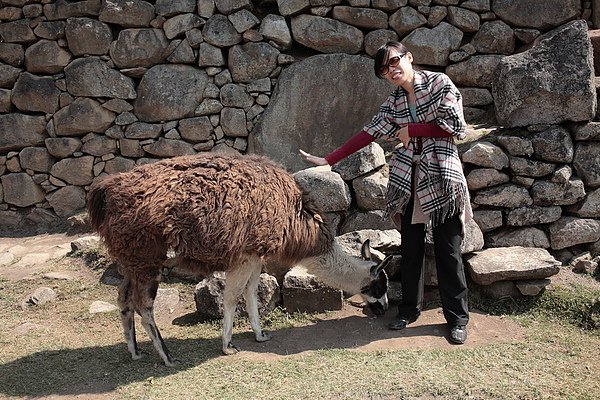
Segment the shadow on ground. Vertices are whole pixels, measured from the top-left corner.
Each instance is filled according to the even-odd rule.
[[[108,346],[95,346],[83,348],[41,351],[0,365],[0,395],[27,397],[42,397],[56,395],[88,396],[110,392],[121,386],[169,375],[198,366],[214,358],[223,357],[221,353],[221,338],[209,339],[165,339],[166,343],[175,357],[180,359],[181,365],[174,368],[165,367],[149,341],[140,342],[140,348],[148,354],[139,361],[131,361],[124,342]],[[450,350],[471,348],[492,343],[519,339],[522,335],[522,329],[510,321],[472,311],[469,326],[469,342],[463,346],[456,346],[449,343],[446,337],[448,328],[439,309],[425,310],[419,320],[401,332],[387,330],[387,324],[396,316],[392,309],[379,319],[363,314],[360,308],[346,307],[343,311],[324,315],[311,325],[275,330],[271,341],[258,343],[250,331],[234,335],[233,342],[242,350],[239,354],[225,358],[234,362],[238,358],[271,359],[322,349],[349,349],[353,351],[412,350],[433,348]],[[183,315],[175,324],[184,325],[192,323],[191,317]]]
[[[107,346],[96,346],[83,348],[41,351],[9,362],[0,366],[0,395],[26,397],[43,397],[53,395],[89,395],[110,392],[121,386],[136,382],[143,382],[153,377],[167,376],[185,369],[191,368],[221,355],[220,349],[221,339],[182,339],[170,340],[166,339],[166,345],[177,355],[185,356],[180,366],[173,368],[164,366],[149,341],[140,342],[140,347],[147,354],[140,360],[132,361],[124,343]]]
[[[468,327],[469,339],[466,345],[456,346],[448,340],[449,328],[444,319],[441,309],[435,308],[424,310],[418,320],[401,331],[390,331],[387,326],[395,318],[395,310],[390,310],[382,317],[376,318],[362,313],[360,309],[352,307],[347,308],[307,326],[279,330],[273,333],[273,339],[268,342],[255,342],[252,335],[240,336],[235,343],[246,352],[259,353],[282,356],[322,349],[350,349],[358,351],[371,351],[433,349],[446,349],[471,348],[489,344],[514,340],[522,338],[523,329],[513,322],[503,318],[474,311],[470,312],[470,321]]]

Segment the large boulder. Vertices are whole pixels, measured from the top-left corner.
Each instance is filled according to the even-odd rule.
[[[229,69],[230,69],[232,78],[237,82],[243,82],[248,83],[259,79],[268,77],[277,66],[277,60],[280,52],[272,46],[266,43],[246,43],[248,44],[234,46],[229,49],[228,56]]]
[[[376,78],[373,71],[373,61],[364,57],[341,54],[318,55],[293,64],[281,73],[276,89],[268,106],[249,137],[249,152],[266,155],[276,160],[290,170],[297,171],[309,166],[298,154],[299,148],[322,157],[332,151],[360,130],[369,121],[380,105],[393,89],[386,81]],[[341,92],[344,96],[335,96]]]
[[[65,35],[69,49],[73,55],[77,56],[88,55],[104,55],[108,53],[112,39],[112,33],[110,27],[106,24],[100,21],[90,18],[69,18],[66,23],[65,30]]]
[[[0,39],[2,39],[2,42],[9,43],[30,43],[35,41],[36,37],[34,33],[29,25],[29,19],[21,19],[17,21],[3,22],[0,26]]]
[[[291,21],[292,34],[294,39],[299,43],[305,46],[323,53],[341,53],[358,54],[363,47],[364,35],[360,30],[352,26],[336,20],[312,15],[303,14],[293,17]]]
[[[142,29],[126,29],[121,31],[118,36],[117,40],[111,43],[110,54],[112,60],[118,68],[148,67],[163,63],[167,55],[166,52],[169,42],[162,30],[158,29],[140,28]]]
[[[83,136],[90,132],[104,133],[114,122],[116,115],[115,113],[102,107],[102,105],[97,101],[89,98],[79,97],[70,104],[54,114],[53,119],[57,136]]]
[[[99,16],[99,20],[107,23],[116,24],[125,27],[147,27],[155,16],[154,7],[151,3],[141,0],[113,0],[111,1],[104,1],[100,10]]]
[[[101,1],[97,0],[85,0],[83,1],[72,2],[62,1],[57,1],[53,4],[45,4],[44,9],[44,15],[49,21],[66,19],[70,17],[98,16],[101,6]]]
[[[579,17],[581,12],[580,8],[581,4],[580,0],[545,0],[543,3],[538,0],[493,0],[491,4],[492,11],[496,14],[498,18],[512,25],[519,27],[540,29],[545,30],[553,28]]]
[[[1,179],[1,183],[4,194],[4,201],[9,204],[15,205],[19,207],[26,207],[44,201],[45,193],[41,187],[26,173],[15,173],[2,176]]]
[[[596,142],[583,142],[577,144],[574,155],[573,166],[586,185],[595,188],[600,186],[600,143]]]
[[[208,19],[202,31],[203,38],[208,43],[217,47],[223,48],[235,45],[242,42],[242,35],[238,33],[233,25],[225,15],[219,15],[217,14]]]
[[[600,222],[594,219],[583,219],[572,217],[564,217],[551,224],[549,228],[551,245],[552,249],[557,250],[574,246],[578,244],[587,243],[593,243],[600,240]]]
[[[23,45],[10,43],[0,43],[0,62],[6,63],[11,65],[17,67],[23,64],[24,60],[24,49]]]
[[[4,88],[8,89],[12,88],[15,83],[19,77],[20,72],[21,74],[21,69],[7,64],[0,63],[0,88]]]
[[[83,156],[81,157],[64,159],[58,162],[53,165],[50,172],[53,177],[60,179],[72,185],[83,186],[91,184],[94,178],[93,169],[94,156]]]
[[[494,74],[502,56],[490,54],[488,55],[477,55],[470,57],[464,61],[448,66],[445,71],[455,84],[460,87],[470,87],[491,88],[493,84]]]
[[[85,208],[86,202],[86,193],[84,189],[78,186],[69,185],[61,188],[48,195],[48,201],[50,205],[56,213],[58,215],[65,218],[73,215]]]
[[[225,284],[225,273],[221,272],[215,272],[197,284],[194,295],[197,312],[202,318],[211,319],[223,317],[223,295]],[[272,276],[262,272],[259,279],[257,294],[258,310],[260,315],[265,315],[274,309],[280,302],[280,288],[276,279]],[[236,315],[242,315],[247,314],[246,305],[244,300],[240,299],[236,307]]]
[[[509,247],[487,249],[475,253],[475,255],[467,260],[467,265],[470,275],[474,282],[480,285],[489,285],[497,281],[512,280],[522,280],[543,279],[552,276],[559,272],[560,262],[550,255],[550,253],[545,249],[515,246]]]
[[[463,32],[454,26],[444,22],[431,29],[424,27],[417,28],[401,41],[415,56],[416,61],[420,64],[440,66],[447,66],[450,53],[459,48],[463,37]]]
[[[202,102],[204,89],[208,83],[208,76],[205,72],[192,66],[180,65],[158,65],[149,69],[144,75],[138,87],[138,96],[134,105],[135,114],[141,121],[150,122],[173,120],[194,116],[195,109]]]
[[[11,94],[11,101],[22,111],[53,113],[57,111],[59,107],[59,97],[61,92],[56,86],[52,77],[37,76],[23,71],[16,82]]]
[[[50,74],[54,74],[61,73],[65,66],[68,65],[72,58],[72,55],[67,51],[60,47],[56,41],[40,40],[26,49],[25,54],[25,65],[29,73]]]
[[[538,124],[556,124],[566,121],[586,121],[594,118],[596,107],[596,91],[594,83],[594,73],[592,47],[587,33],[588,27],[584,20],[579,20],[564,25],[538,38],[530,50],[502,58],[496,70],[492,89],[495,101],[496,117],[499,124],[508,127],[524,126]]]
[[[312,167],[300,171],[294,175],[295,180],[302,189],[311,194],[317,205],[322,212],[330,212],[345,211],[350,207],[351,199],[350,189],[338,173],[333,172],[326,167]]]
[[[298,266],[291,269],[285,276],[282,289],[283,304],[287,311],[292,312],[304,312],[308,313],[323,312],[329,310],[341,310],[343,307],[343,292],[338,289],[332,288],[326,285],[317,277],[307,272],[303,267]]]
[[[136,96],[135,85],[132,79],[111,68],[103,61],[97,57],[86,57],[76,59],[67,66],[64,71],[68,92],[74,96],[85,97],[111,97],[126,99],[134,99]]]
[[[0,115],[0,132],[3,132],[0,136],[0,153],[7,153],[13,150],[19,150],[29,146],[34,146],[43,144],[47,136],[46,127],[46,122],[44,116],[33,116],[17,113]]]

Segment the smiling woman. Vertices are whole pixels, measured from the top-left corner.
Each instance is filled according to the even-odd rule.
[[[339,148],[323,158],[300,151],[305,160],[317,165],[332,165],[379,138],[400,141],[390,160],[386,213],[395,223],[402,236],[402,260],[401,269],[402,301],[399,306],[398,318],[388,325],[390,329],[401,330],[418,318],[421,312],[423,299],[423,267],[425,234],[429,228],[433,233],[436,264],[444,315],[450,328],[450,341],[461,345],[467,338],[466,325],[469,319],[467,300],[467,287],[460,249],[466,222],[472,215],[466,181],[454,138],[464,139],[466,125],[463,114],[462,98],[457,88],[444,73],[413,70],[413,55],[402,43],[391,41],[382,46],[375,55],[374,70],[376,76],[397,86],[380,107],[379,111],[363,129]]]
[[[381,65],[377,70],[377,75],[379,78],[383,78],[390,71],[390,67],[394,68],[399,66],[401,60],[408,54],[408,52],[403,54],[392,56],[391,57],[388,53],[388,58],[386,62]]]

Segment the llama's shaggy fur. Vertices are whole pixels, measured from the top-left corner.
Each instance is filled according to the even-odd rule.
[[[268,340],[271,336],[261,331],[257,309],[256,290],[261,269],[268,261],[290,266],[301,262],[328,283],[353,293],[363,292],[370,302],[381,301],[387,308],[387,279],[383,270],[370,261],[361,261],[342,252],[335,244],[333,235],[308,195],[303,193],[289,173],[266,158],[257,156],[235,156],[206,153],[197,155],[172,158],[136,168],[130,172],[111,175],[95,183],[88,194],[88,210],[91,226],[101,235],[110,254],[119,262],[124,279],[119,290],[119,301],[125,338],[134,359],[141,356],[136,344],[133,314],[139,312],[143,325],[165,363],[170,366],[174,363],[154,322],[152,307],[168,251],[172,250],[176,256],[173,260],[194,272],[203,274],[218,270],[227,271],[224,298],[223,350],[227,354],[238,351],[231,343],[234,310],[240,294],[244,294],[251,324],[257,340]]]

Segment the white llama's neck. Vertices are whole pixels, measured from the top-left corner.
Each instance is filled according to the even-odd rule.
[[[334,242],[331,251],[319,256],[307,258],[301,261],[300,265],[306,268],[309,273],[318,277],[322,282],[328,286],[340,289],[350,294],[355,294],[360,293],[360,289],[370,281],[370,268],[375,263],[368,261],[364,261],[357,257],[347,254],[338,244]]]

